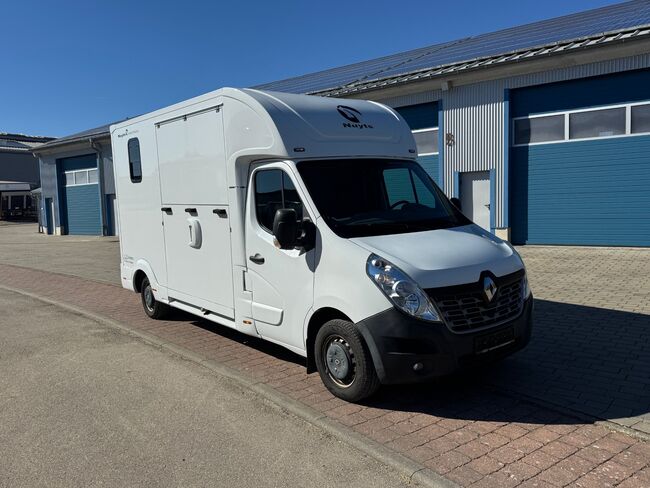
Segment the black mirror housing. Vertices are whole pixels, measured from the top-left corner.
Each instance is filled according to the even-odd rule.
[[[461,203],[460,199],[456,197],[452,197],[451,199],[450,197],[450,201],[460,212],[461,208]]]
[[[296,210],[284,208],[276,211],[273,224],[273,234],[281,249],[292,249],[296,246],[298,238],[298,224]]]

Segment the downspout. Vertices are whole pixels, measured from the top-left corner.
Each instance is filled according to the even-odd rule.
[[[105,198],[104,191],[104,168],[102,154],[102,146],[91,138],[87,139],[91,147],[96,153],[98,173],[99,197],[102,232],[103,237],[108,235],[108,230]]]

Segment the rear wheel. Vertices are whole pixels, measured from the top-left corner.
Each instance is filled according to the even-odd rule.
[[[361,335],[352,323],[345,320],[335,319],[324,324],[318,332],[315,343],[315,355],[316,365],[323,382],[330,392],[342,399],[354,402],[359,401],[370,396],[377,391],[380,385],[369,351]]]
[[[141,283],[141,295],[143,307],[146,313],[150,318],[157,319],[162,319],[169,313],[169,306],[156,300],[149,280],[146,276]]]

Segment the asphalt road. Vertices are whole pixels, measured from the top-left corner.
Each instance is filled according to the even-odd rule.
[[[0,290],[0,487],[45,486],[60,487],[122,486],[305,487],[404,487],[408,483],[389,468],[345,444],[194,363],[175,356],[128,335],[61,308],[11,292]]]

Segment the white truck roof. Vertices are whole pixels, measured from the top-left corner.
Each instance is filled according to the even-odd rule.
[[[291,159],[315,159],[327,157],[373,157],[416,158],[416,146],[408,125],[394,110],[375,102],[351,99],[342,99],[245,89],[223,88],[206,94],[111,126],[111,135],[121,137],[127,134],[133,125],[149,121],[155,124],[223,105],[224,137],[226,144],[226,160],[233,165],[238,158],[246,156],[247,160],[272,158]]]

